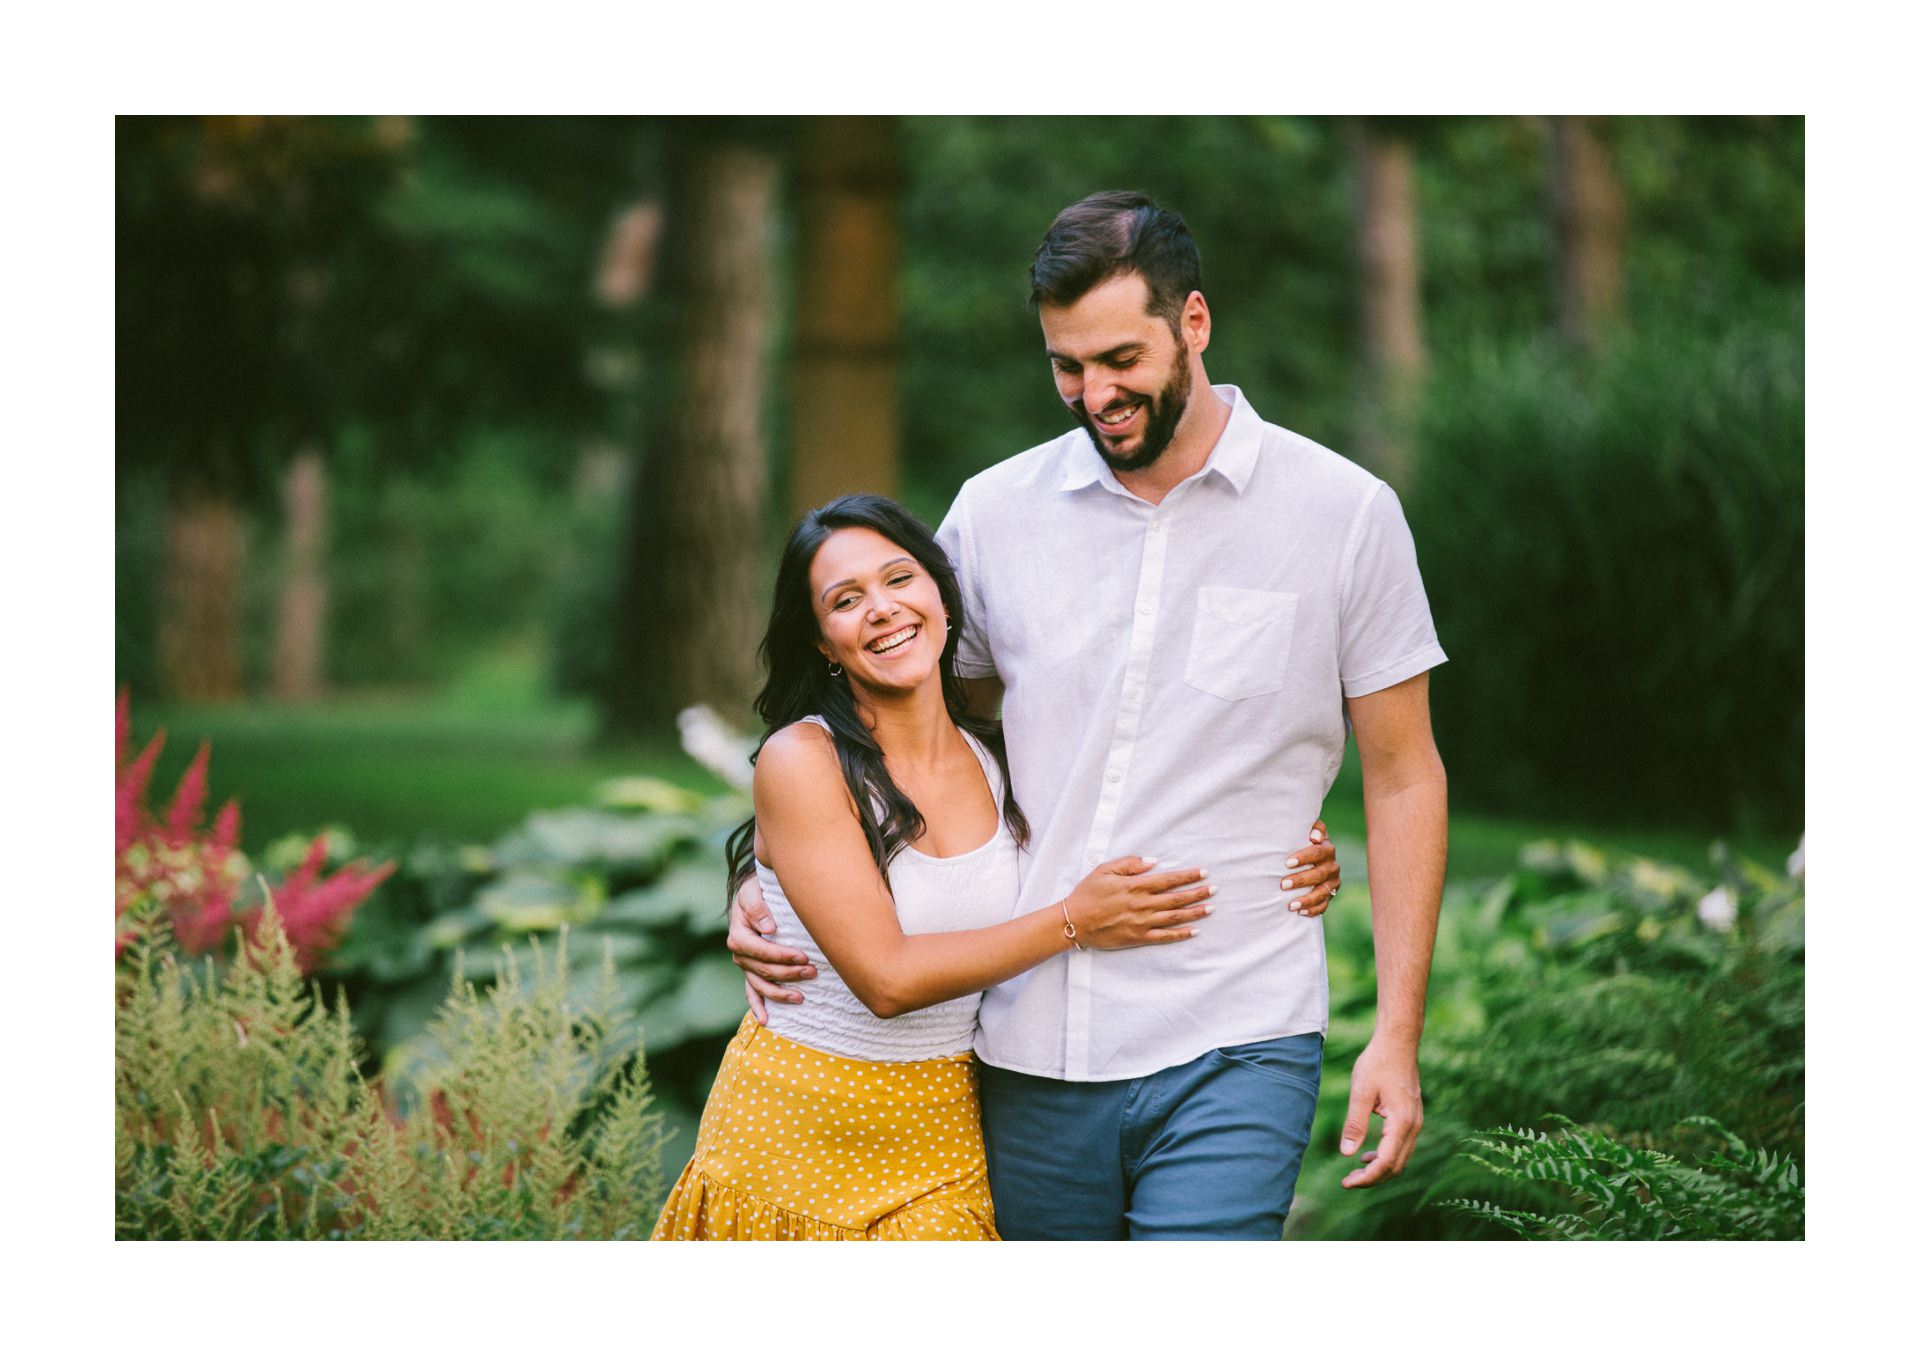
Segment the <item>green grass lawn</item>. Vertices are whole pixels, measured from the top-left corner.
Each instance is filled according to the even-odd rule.
[[[240,801],[244,844],[259,845],[286,833],[344,824],[366,845],[404,843],[425,835],[462,840],[490,839],[532,810],[583,803],[606,778],[638,774],[658,776],[705,791],[719,790],[720,782],[685,755],[670,731],[651,741],[611,748],[595,745],[593,713],[582,703],[496,713],[420,698],[393,698],[298,706],[252,703],[218,707],[136,707],[133,714],[137,740],[164,726],[169,738],[156,775],[152,803],[161,807],[202,739],[210,742],[210,809],[231,795]]]
[[[582,803],[605,778],[635,774],[653,775],[711,792],[719,781],[685,755],[670,730],[649,741],[617,747],[595,745],[593,712],[583,703],[516,703],[501,707],[455,697],[444,700],[415,697],[359,698],[312,706],[136,707],[133,715],[138,739],[164,724],[170,735],[155,781],[154,804],[162,805],[201,739],[210,741],[212,805],[234,795],[242,804],[243,842],[257,847],[286,833],[344,824],[367,846],[404,843],[424,835],[463,840],[490,839],[534,809]],[[1658,824],[1629,827],[1487,815],[1456,807],[1451,817],[1449,878],[1458,881],[1494,877],[1512,868],[1520,846],[1533,839],[1576,837],[1704,870],[1715,834]],[[1358,757],[1351,749],[1324,810],[1349,880],[1364,880],[1364,831]],[[1734,848],[1775,866],[1795,847],[1792,837],[1745,840],[1728,836]],[[1470,790],[1454,786],[1456,803]]]

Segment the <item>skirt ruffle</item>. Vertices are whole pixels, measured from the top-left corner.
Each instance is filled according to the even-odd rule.
[[[761,1029],[749,1017],[731,1042],[703,1112],[694,1154],[670,1194],[652,1235],[657,1240],[988,1240],[998,1238],[987,1181],[974,1073],[969,1056],[895,1064],[860,1061],[813,1050]]]
[[[670,1195],[652,1236],[655,1241],[993,1241],[999,1239],[986,1193],[951,1189],[905,1204],[863,1228],[843,1226],[788,1209],[738,1189],[718,1184],[689,1164]]]

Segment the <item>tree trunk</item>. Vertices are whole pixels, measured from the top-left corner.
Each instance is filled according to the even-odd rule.
[[[719,132],[706,137],[689,128],[669,159],[657,355],[650,367],[666,380],[634,487],[616,650],[619,656],[608,713],[613,730],[631,734],[668,729],[679,709],[704,701],[738,718],[746,709],[757,682],[755,648],[764,618],[762,571],[767,479],[763,413],[773,286],[771,240],[778,167],[774,155]]]
[[[1566,339],[1589,352],[1597,351],[1622,318],[1622,253],[1626,222],[1625,198],[1609,152],[1590,117],[1557,117],[1550,119],[1551,192],[1558,253],[1560,324]]]
[[[797,171],[797,266],[794,343],[790,377],[791,447],[789,502],[791,517],[849,491],[897,495],[899,443],[897,276],[899,252],[898,203],[900,176],[896,120],[891,117],[811,117],[801,133]]]
[[[215,490],[201,490],[180,495],[168,508],[158,642],[162,679],[169,700],[216,702],[238,700],[244,691],[240,654],[241,586],[245,562],[245,539],[240,515],[232,501]]]
[[[283,485],[284,523],[283,559],[277,609],[274,661],[274,696],[283,701],[309,701],[321,696],[324,687],[327,598],[326,568],[328,500],[324,461],[318,451],[308,447],[294,456]]]
[[[1412,472],[1411,429],[1427,367],[1422,321],[1414,152],[1407,137],[1391,128],[1361,124],[1355,129],[1359,170],[1359,248],[1362,278],[1363,385],[1359,427],[1362,459],[1403,492]]]

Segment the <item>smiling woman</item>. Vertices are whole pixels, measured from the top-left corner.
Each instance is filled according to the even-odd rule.
[[[952,565],[926,528],[898,505],[876,496],[846,496],[806,515],[787,540],[762,653],[769,674],[756,704],[769,729],[755,761],[754,814],[729,841],[730,890],[753,881],[778,925],[773,940],[820,958],[802,1001],[774,1003],[764,1030],[750,1015],[729,1047],[703,1115],[695,1151],[656,1224],[655,1238],[991,1239],[995,1235],[971,1055],[980,992],[1068,949],[1171,944],[1191,937],[1213,891],[1200,867],[1149,874],[1153,862],[1130,855],[1098,866],[1055,906],[1012,918],[1027,824],[1011,794],[998,724],[971,714],[952,654],[965,617]]]
[[[821,544],[810,569],[810,584],[822,578],[834,579],[816,592],[822,604],[820,649],[831,667],[854,670],[853,680],[877,691],[911,691],[936,674],[952,625],[933,576],[892,541],[871,528],[857,527],[838,531]]]

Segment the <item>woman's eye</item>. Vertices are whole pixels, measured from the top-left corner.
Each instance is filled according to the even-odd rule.
[[[843,610],[855,601],[854,595],[844,595],[833,604],[833,610]]]
[[[911,581],[913,575],[904,573],[889,580],[888,582],[890,587],[899,587]]]

